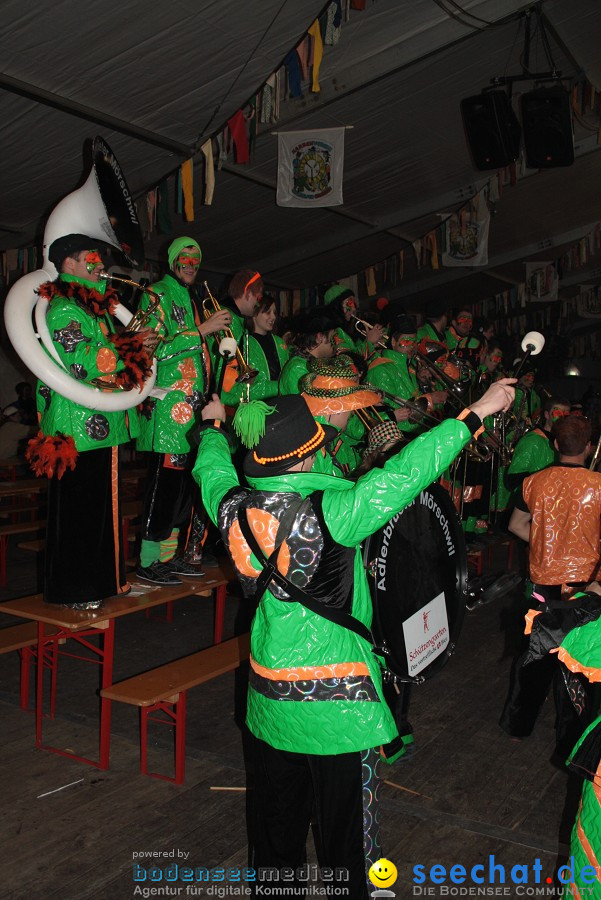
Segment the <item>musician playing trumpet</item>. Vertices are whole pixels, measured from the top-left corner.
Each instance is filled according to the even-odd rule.
[[[98,412],[83,407],[39,381],[35,393],[41,432],[30,443],[27,455],[35,474],[49,477],[44,586],[44,600],[78,609],[97,609],[107,597],[128,591],[120,542],[118,488],[118,447],[138,434],[136,412]],[[150,373],[155,336],[149,329],[116,335],[111,314],[120,299],[100,276],[105,271],[98,241],[84,234],[66,234],[51,243],[48,255],[59,273],[57,280],[40,284],[39,295],[48,301],[47,322],[53,345],[62,364],[75,379],[109,389],[129,390],[141,386]]]
[[[447,391],[434,390],[428,393],[421,393],[418,383],[415,369],[412,364],[417,348],[417,328],[413,319],[406,315],[400,315],[390,323],[391,337],[391,349],[383,351],[369,366],[367,380],[370,384],[405,400],[418,401],[425,411],[432,413],[436,409],[441,411],[448,395]],[[399,404],[395,404],[394,416],[400,430],[407,434],[423,431],[422,423],[415,421],[409,409]]]
[[[159,305],[150,315],[150,323],[161,339],[156,351],[157,379],[152,395],[140,406],[140,433],[136,449],[149,452],[149,466],[145,490],[140,561],[137,576],[143,580],[162,585],[181,584],[180,575],[198,577],[204,573],[176,554],[181,530],[186,528],[190,519],[193,484],[190,477],[191,461],[191,433],[200,420],[200,412],[205,402],[210,364],[204,337],[229,325],[232,317],[228,310],[219,310],[206,321],[202,321],[193,299],[193,292],[202,257],[201,249],[194,239],[184,236],[173,241],[168,249],[169,272],[142,297],[140,310],[148,310],[157,294],[161,297]]]
[[[383,325],[377,324],[366,328],[364,336],[360,337],[355,327],[358,311],[358,305],[352,290],[340,284],[334,284],[324,293],[324,302],[338,324],[334,337],[336,353],[352,352],[361,354],[367,358],[374,353],[374,349],[383,338],[384,330]]]
[[[245,322],[254,316],[263,298],[263,281],[259,272],[251,269],[242,269],[232,276],[229,286],[229,295],[219,302],[219,307],[230,315],[230,330],[238,346],[239,356],[228,361],[223,359],[218,352],[220,335],[216,335],[212,343],[211,350],[215,368],[215,384],[222,382],[221,400],[228,407],[237,407],[242,398],[259,399],[275,396],[278,392],[278,381],[271,379],[269,371],[265,368],[258,372],[253,370],[250,378],[240,378],[242,362],[252,369],[253,365],[251,358],[251,337]],[[227,367],[222,374],[222,366]]]

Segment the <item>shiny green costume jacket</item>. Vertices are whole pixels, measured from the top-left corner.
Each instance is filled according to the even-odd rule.
[[[157,314],[151,317],[149,327],[157,327],[163,338],[156,351],[157,367],[157,377],[155,387],[167,391],[163,398],[151,397],[139,407],[140,415],[140,436],[137,442],[137,450],[174,454],[187,454],[191,448],[191,433],[198,422],[206,388],[203,343],[188,289],[170,273],[151,287],[154,292],[163,294]],[[147,309],[153,298],[145,293],[140,304],[142,309]]]
[[[406,400],[411,400],[419,397],[419,391],[417,379],[415,373],[409,369],[408,358],[402,353],[389,349],[382,352],[381,359],[388,362],[381,362],[377,359],[370,366],[366,380],[371,384],[389,393],[400,397]],[[399,429],[404,432],[411,433],[421,430],[421,426],[405,420],[397,423]],[[390,400],[393,409],[398,409],[401,405]]]
[[[300,379],[309,373],[308,364],[313,357],[309,355],[306,356],[299,353],[290,356],[288,360],[283,367],[280,377],[279,388],[281,394],[296,394],[301,393],[299,386]]]
[[[316,679],[316,686],[324,685],[334,670],[334,676],[358,668],[365,673],[365,692],[353,699],[339,696],[305,702],[271,698],[249,686],[247,724],[254,735],[278,749],[311,754],[338,754],[373,747],[389,742],[396,736],[396,728],[387,704],[383,701],[380,666],[368,643],[356,634],[297,603],[279,600],[269,588],[261,599],[251,629],[252,668],[277,678],[278,670],[295,670],[299,679]],[[372,620],[372,606],[360,549],[361,542],[417,497],[422,489],[434,481],[467,443],[471,434],[465,423],[450,419],[414,441],[410,446],[355,482],[307,471],[249,480],[253,491],[261,491],[274,498],[306,498],[321,491],[321,513],[329,538],[338,546],[354,550],[354,566],[351,615],[369,628]],[[214,523],[222,520],[222,510],[240,486],[224,433],[209,428],[203,432],[193,475],[202,488],[203,501]],[[255,557],[244,550],[235,535],[235,524],[222,534],[237,568],[262,569]]]
[[[123,372],[125,366],[111,340],[115,330],[111,316],[107,314],[96,315],[75,298],[60,295],[61,285],[73,284],[82,287],[84,296],[90,289],[101,295],[106,292],[107,282],[95,282],[63,274],[58,278],[58,291],[49,302],[46,320],[55,347],[62,362],[74,378],[89,382],[95,378]],[[78,452],[116,446],[127,442],[139,432],[136,410],[125,412],[100,412],[83,407],[59,394],[39,381],[35,395],[41,430],[44,435],[53,436],[61,433],[72,437]]]
[[[268,361],[262,346],[256,339],[254,335],[250,335],[248,344],[249,350],[249,360],[252,367],[258,370],[260,377],[260,381],[267,381],[271,380],[269,365]],[[289,357],[289,351],[282,339],[279,335],[271,334],[273,340],[279,362],[281,373]]]
[[[557,455],[545,432],[537,428],[523,436],[516,445],[510,465],[507,471],[509,477],[526,473],[532,474],[541,470],[556,460]]]

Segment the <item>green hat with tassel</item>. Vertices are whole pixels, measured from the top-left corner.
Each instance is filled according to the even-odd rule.
[[[336,429],[316,422],[303,398],[299,395],[285,395],[273,398],[268,404],[263,401],[252,401],[240,404],[234,418],[233,427],[242,442],[249,450],[243,464],[244,473],[250,477],[267,477],[283,473],[315,452],[325,444],[336,437]]]

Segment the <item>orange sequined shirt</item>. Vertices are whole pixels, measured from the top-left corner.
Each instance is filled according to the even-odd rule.
[[[571,582],[588,582],[597,577],[601,567],[600,552],[601,530],[601,474],[581,466],[554,464],[532,475],[523,482],[523,498],[532,516],[529,546],[530,579],[536,583],[553,585]]]

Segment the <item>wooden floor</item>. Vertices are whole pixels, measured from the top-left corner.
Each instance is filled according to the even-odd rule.
[[[189,693],[186,783],[180,787],[138,775],[137,713],[133,708],[114,703],[110,770],[106,772],[34,748],[34,717],[18,708],[18,655],[0,656],[0,793],[3,813],[0,825],[1,897],[79,900],[123,900],[136,896],[132,872],[135,853],[174,852],[173,861],[201,867],[246,865],[245,792],[210,790],[214,787],[244,787],[246,780],[241,733],[236,723],[236,674],[226,675]],[[382,790],[384,850],[400,871],[394,889],[398,898],[413,897],[413,866],[470,866],[493,856],[508,869],[541,860],[543,880],[551,876],[568,839],[574,799],[566,774],[550,762],[553,746],[552,701],[548,702],[532,738],[515,744],[496,725],[506,690],[513,642],[510,635],[518,629],[517,594],[468,615],[456,655],[436,678],[415,690],[410,716],[416,734],[416,750],[410,758],[386,769],[387,783]],[[177,601],[173,624],[132,615],[116,625],[116,680],[183,654],[211,643],[213,605],[205,597]],[[54,744],[86,754],[96,752],[96,671],[70,660],[60,661],[57,718],[45,723],[45,733]],[[8,569],[15,574],[6,597],[33,591],[31,557],[12,550]],[[172,762],[168,728],[153,737],[152,762],[164,771]],[[240,603],[235,596],[228,598],[225,637],[232,635]],[[15,623],[0,614],[0,627]]]

